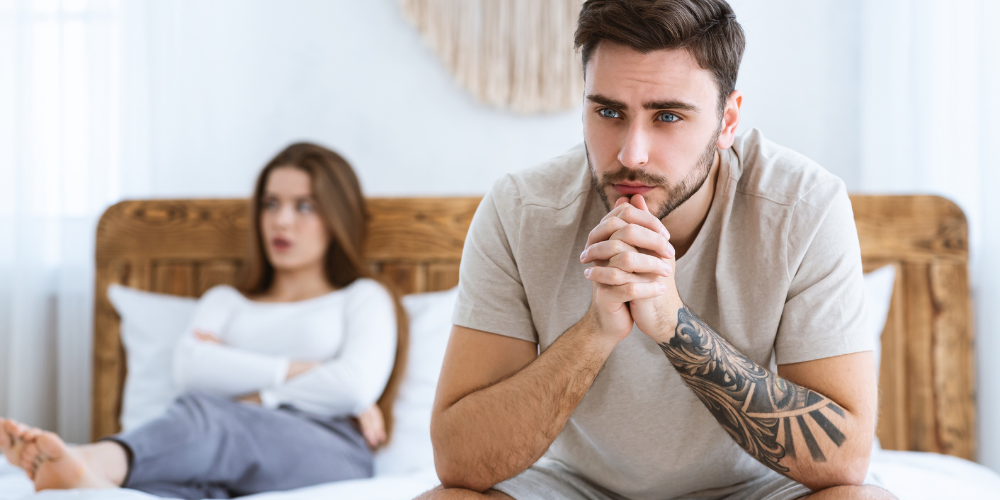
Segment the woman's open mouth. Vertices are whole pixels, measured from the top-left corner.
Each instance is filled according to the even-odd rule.
[[[276,237],[271,240],[272,247],[276,250],[282,251],[290,249],[292,245],[291,241],[281,237]]]

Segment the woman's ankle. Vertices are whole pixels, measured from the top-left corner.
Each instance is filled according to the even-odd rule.
[[[128,473],[129,460],[128,452],[122,444],[114,441],[100,441],[96,443],[74,447],[84,461],[91,470],[117,486],[121,487]]]

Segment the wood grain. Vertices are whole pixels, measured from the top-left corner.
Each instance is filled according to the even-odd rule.
[[[153,275],[152,291],[160,293],[183,296],[191,296],[195,295],[195,267],[193,262],[159,262],[153,261],[152,266]]]
[[[939,451],[935,429],[933,345],[932,315],[928,265],[920,263],[906,263],[904,267],[904,285],[906,292],[906,331],[905,356],[907,369],[906,378],[908,395],[907,399],[910,433],[906,449],[930,451]]]
[[[247,247],[247,232],[249,221],[247,200],[231,199],[227,200],[158,200],[121,202],[109,208],[98,223],[96,246],[96,256],[99,265],[115,259],[137,258],[155,260],[172,259],[185,260],[196,259],[243,258]]]
[[[400,260],[421,261],[447,259],[460,260],[466,233],[480,200],[477,196],[466,198],[377,198],[369,200],[369,236],[366,254],[371,260]]]
[[[969,294],[955,293],[955,290],[969,290],[968,273],[964,265],[948,261],[931,264],[929,272],[932,311],[934,315],[932,327],[933,335],[932,363],[934,367],[935,421],[938,448],[942,453],[969,458],[975,457],[975,413],[973,405],[967,403],[974,400],[974,386],[972,346],[971,304]]]
[[[894,259],[912,262],[918,261],[951,260],[968,261],[968,229],[965,215],[958,206],[949,200],[936,196],[888,196],[852,195],[851,199],[861,243],[862,256],[866,259]]]
[[[419,293],[426,291],[426,265],[418,263],[408,263],[391,262],[382,265],[379,276],[387,282],[395,286],[402,294]]]
[[[196,265],[196,296],[200,296],[209,289],[215,286],[224,284],[236,286],[239,274],[239,262],[227,260],[212,260],[214,261],[201,262]]]
[[[427,269],[427,292],[447,290],[458,285],[459,278],[459,260],[446,262],[436,262],[428,264]]]
[[[976,434],[972,322],[968,274],[968,230],[965,216],[954,203],[936,196],[897,196],[851,195],[866,272],[889,263],[897,268],[896,286],[884,332],[880,379],[880,416],[877,432],[884,449],[934,451],[974,459]],[[218,283],[235,283],[248,241],[248,204],[244,199],[223,200],[158,200],[122,202],[108,209],[98,225],[96,252],[93,432],[94,439],[116,432],[126,369],[119,334],[119,319],[105,296],[108,283],[120,283],[137,288],[186,295],[198,295]],[[404,293],[441,290],[457,285],[459,264],[465,236],[480,198],[376,198],[369,200],[370,228],[366,251],[370,268]]]
[[[105,292],[95,293],[95,308],[94,323],[92,412],[91,437],[106,436],[119,430],[117,415],[121,412],[121,398],[126,372],[124,353],[120,338],[120,320]],[[95,273],[95,285],[97,290],[104,291],[113,283],[124,284],[127,271],[126,262],[96,267]]]
[[[883,348],[880,375],[880,418],[877,432],[883,447],[889,449],[941,452],[969,459],[975,459],[975,403],[971,301],[968,280],[968,226],[964,214],[953,202],[937,196],[893,196],[851,195],[866,272],[889,262],[897,266],[896,287],[882,340]]]

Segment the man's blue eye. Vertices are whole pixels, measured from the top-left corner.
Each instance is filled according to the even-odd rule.
[[[667,122],[674,122],[679,120],[679,117],[671,113],[662,113],[656,118],[660,121]]]
[[[619,116],[618,112],[612,109],[608,108],[604,108],[599,111],[599,112],[603,117],[608,118],[618,118]]]

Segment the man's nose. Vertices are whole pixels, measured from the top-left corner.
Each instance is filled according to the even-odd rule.
[[[629,168],[634,168],[643,167],[648,161],[649,141],[649,137],[640,123],[633,123],[629,128],[623,145],[617,158],[623,166]]]

